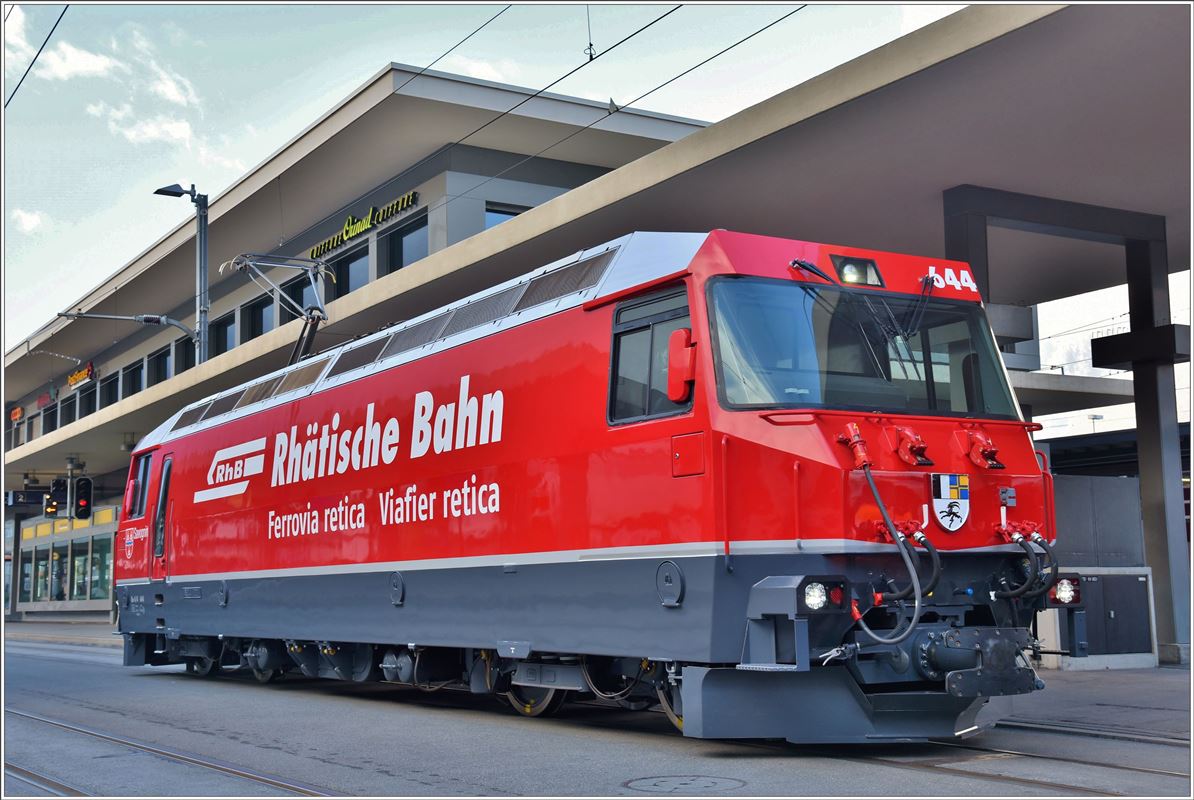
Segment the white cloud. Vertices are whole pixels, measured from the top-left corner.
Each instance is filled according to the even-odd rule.
[[[440,63],[440,68],[445,71],[458,73],[481,79],[498,82],[509,83],[513,82],[520,71],[517,63],[510,59],[500,59],[492,61],[472,58],[454,53]]]
[[[33,72],[35,76],[51,80],[66,80],[76,77],[105,77],[117,69],[127,69],[123,63],[111,57],[77,48],[64,41],[58,43],[55,47],[42,53]]]
[[[137,144],[160,142],[181,144],[190,149],[193,133],[190,123],[185,120],[159,115],[151,119],[137,120],[128,125],[122,126],[109,118],[109,129],[125,137],[130,143]]]
[[[4,27],[4,56],[6,72],[14,72],[24,70],[35,53],[35,49],[28,43],[25,31],[25,15],[20,6],[14,6]]]
[[[198,147],[198,157],[200,164],[207,166],[215,166],[244,173],[248,169],[243,162],[237,158],[225,156],[209,148],[206,144],[201,142]]]
[[[149,87],[150,91],[165,100],[183,107],[196,106],[200,103],[192,83],[184,77],[161,67],[154,61],[150,60],[149,65],[156,77]]]
[[[23,233],[30,234],[48,224],[48,218],[44,213],[36,211],[29,212],[18,208],[14,208],[11,217],[17,228]]]

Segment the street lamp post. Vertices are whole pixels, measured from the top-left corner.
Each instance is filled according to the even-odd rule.
[[[196,208],[196,315],[195,338],[196,364],[202,364],[207,360],[209,351],[208,322],[209,303],[207,257],[208,211],[208,196],[197,192],[193,183],[188,191],[178,184],[156,189],[153,194],[176,197],[189,196]]]

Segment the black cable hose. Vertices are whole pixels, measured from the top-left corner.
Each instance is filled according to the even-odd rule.
[[[929,582],[921,588],[923,593],[926,597],[934,590],[942,574],[942,564],[939,552],[927,537],[922,532],[916,541],[923,546],[929,554],[931,561],[933,570]]]
[[[1004,599],[1022,597],[1036,583],[1039,570],[1039,562],[1036,552],[1028,541],[1022,537],[1014,541],[1028,554],[1030,562],[1029,576],[1020,586],[1007,590],[994,591],[995,598]]]
[[[884,602],[888,602],[906,599],[912,595],[913,585],[911,582],[904,588],[894,592],[885,592],[881,595]],[[919,576],[920,562],[920,558],[914,547],[909,544],[910,551],[915,562],[915,568]],[[893,533],[893,540],[899,541]]]
[[[889,637],[882,637],[869,628],[861,617],[857,621],[861,629],[876,643],[888,645],[898,644],[908,638],[915,630],[919,622],[922,594],[919,578],[911,552],[911,545],[903,534],[898,531],[881,499],[879,492],[872,475],[869,464],[863,464],[862,469],[884,521],[892,535],[910,576],[914,600],[914,609],[907,627],[903,632]]]
[[[1053,547],[1042,536],[1038,539],[1032,540],[1042,547],[1045,552],[1049,563],[1045,569],[1049,572],[1050,577],[1041,583],[1039,587],[1028,592],[1023,596],[1027,598],[1034,598],[1039,596],[1050,589],[1057,582],[1059,575],[1059,564]]]

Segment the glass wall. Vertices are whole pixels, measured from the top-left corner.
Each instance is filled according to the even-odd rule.
[[[70,544],[70,569],[71,581],[70,600],[76,600],[88,599],[90,542],[90,538],[74,539]]]
[[[225,315],[211,322],[209,326],[209,352],[212,357],[227,352],[236,346],[236,325],[235,312]]]
[[[78,419],[93,413],[97,410],[97,388],[93,382],[92,384],[78,391]]]
[[[171,361],[171,348],[168,346],[150,355],[147,359],[147,385],[151,386],[167,380],[171,375],[170,371]]]
[[[113,375],[102,380],[99,387],[100,405],[101,408],[116,404],[120,398],[120,392],[119,375]]]
[[[140,391],[144,388],[144,365],[142,361],[137,361],[123,368],[121,372],[122,384],[122,398],[127,398]]]
[[[49,547],[39,547],[35,549],[33,601],[45,601],[49,599]]]
[[[33,561],[34,553],[30,550],[20,551],[20,586],[18,598],[18,602],[30,602],[32,597],[33,573],[34,566]]]
[[[174,344],[175,360],[175,369],[174,374],[176,375],[195,366],[195,345],[193,340],[184,337],[176,340]]]
[[[274,321],[273,299],[270,295],[265,295],[249,303],[242,307],[241,313],[244,330],[243,340],[248,341],[264,334],[272,329]]]
[[[53,431],[58,427],[57,422],[57,404],[45,406],[41,412],[42,424],[42,434],[44,435]]]
[[[92,541],[90,580],[90,599],[107,599],[110,595],[110,591],[112,560],[112,535],[95,536]]]
[[[50,599],[62,601],[67,599],[68,571],[69,567],[68,542],[60,542],[54,544],[51,551],[50,568]]]
[[[330,266],[336,279],[331,287],[332,299],[341,297],[364,286],[368,281],[368,271],[369,253],[368,246],[364,246],[332,262]]]
[[[63,427],[75,421],[77,410],[77,398],[75,394],[71,394],[62,400],[59,405],[59,410],[58,427]]]
[[[427,256],[429,251],[427,219],[425,215],[419,219],[405,225],[387,236],[387,251],[386,274],[391,273]]]
[[[487,203],[485,211],[485,229],[489,229],[522,213],[528,209],[524,207],[503,204],[491,203]]]

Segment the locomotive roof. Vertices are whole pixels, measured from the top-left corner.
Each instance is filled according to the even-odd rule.
[[[689,264],[709,233],[636,232],[575,253],[527,273],[431,311],[329,349],[231,389],[216,393],[181,409],[139,442],[137,451],[327,389],[497,333],[673,273]]]

